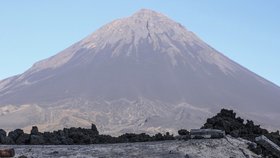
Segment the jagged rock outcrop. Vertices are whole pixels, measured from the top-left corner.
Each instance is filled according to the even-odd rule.
[[[39,131],[37,126],[33,126],[30,133],[32,135],[40,135],[41,133]]]
[[[33,126],[30,133],[29,144],[34,145],[46,144],[46,141],[44,137],[43,133],[40,133],[37,126]]]
[[[254,141],[255,137],[262,135],[268,134],[269,133],[266,129],[262,129],[259,125],[255,125],[253,121],[249,120],[247,120],[246,124],[245,124],[243,119],[239,117],[236,117],[236,113],[233,112],[233,110],[222,109],[217,115],[213,117],[208,119],[202,128],[205,129],[217,129],[224,130],[226,134],[230,134],[234,137],[240,137],[245,138],[249,140]]]
[[[0,130],[0,137],[4,140],[1,140],[0,144],[6,144],[27,145],[78,145],[93,144],[116,143],[120,143],[139,142],[154,141],[175,140],[174,136],[167,132],[164,135],[159,133],[153,136],[143,133],[139,134],[131,133],[127,133],[123,134],[118,137],[113,137],[109,135],[99,135],[99,131],[97,129],[96,125],[92,124],[91,129],[79,128],[72,127],[70,128],[65,128],[61,130],[50,132],[46,132],[40,133],[37,126],[33,126],[29,135],[25,133],[20,128],[10,132],[7,137],[4,130]]]
[[[18,138],[24,134],[24,131],[21,129],[17,129],[8,133],[8,137],[12,139],[11,140],[14,142],[12,143],[16,143]]]
[[[278,145],[280,145],[280,138],[279,131],[275,132],[268,132],[268,130],[261,128],[260,125],[255,125],[253,121],[249,120],[245,123],[243,119],[239,117],[236,117],[236,113],[232,110],[222,109],[217,115],[211,118],[207,119],[207,121],[202,128],[204,129],[208,129],[209,128],[223,130],[228,134],[236,138],[240,137],[247,140],[258,143],[255,139],[255,138],[260,136],[263,135],[270,139],[273,142]],[[264,156],[269,156],[273,157],[273,154],[268,150],[259,145],[255,148],[256,147],[251,147],[251,150],[255,152]]]

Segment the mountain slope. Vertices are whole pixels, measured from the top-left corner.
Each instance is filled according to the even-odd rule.
[[[273,128],[279,128],[280,124],[273,119],[280,116],[280,88],[246,69],[229,59],[205,43],[194,34],[186,29],[181,25],[161,14],[150,10],[144,9],[127,18],[116,20],[106,25],[87,37],[54,56],[39,62],[23,74],[9,78],[0,82],[0,102],[2,114],[0,118],[0,124],[7,128],[12,128],[16,126],[26,127],[33,124],[39,124],[43,128],[47,130],[55,129],[64,126],[83,126],[90,125],[92,121],[105,132],[146,131],[168,130],[172,131],[179,128],[200,126],[206,117],[219,110],[222,106],[229,107],[241,112],[248,117]],[[30,114],[33,121],[32,123],[22,113],[23,105],[32,109],[40,109],[40,115]],[[9,121],[11,115],[15,117],[25,118],[21,124],[14,124]]]

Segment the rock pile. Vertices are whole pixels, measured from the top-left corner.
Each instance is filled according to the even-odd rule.
[[[207,119],[207,121],[201,129],[193,130],[190,132],[184,129],[178,131],[179,136],[174,137],[174,136],[169,134],[168,132],[164,134],[159,133],[152,136],[148,135],[144,133],[139,134],[129,133],[124,134],[118,137],[113,137],[109,135],[100,135],[96,127],[93,123],[91,129],[77,128],[65,128],[62,130],[41,133],[36,126],[32,127],[30,134],[26,134],[23,130],[19,129],[12,131],[7,134],[4,130],[0,129],[0,144],[34,145],[78,145],[93,144],[116,143],[147,142],[150,141],[159,141],[179,139],[188,140],[192,137],[207,138],[224,138],[226,133],[236,138],[242,138],[250,141],[255,143],[248,144],[249,148],[254,152],[259,155],[266,157],[270,157],[274,158],[276,154],[275,150],[271,150],[267,149],[267,145],[262,142],[255,140],[255,138],[263,135],[264,136],[277,145],[280,146],[280,138],[279,131],[275,132],[269,132],[265,129],[261,128],[259,125],[255,125],[254,122],[249,120],[245,124],[243,119],[239,117],[236,117],[236,113],[231,110],[223,109],[217,115],[211,118]],[[254,144],[257,143],[258,145]]]
[[[30,134],[26,134],[23,130],[17,129],[8,133],[8,136],[4,130],[0,129],[0,144],[4,144],[31,145],[73,145],[80,144],[78,145],[89,144],[117,143],[138,142],[156,141],[171,140],[175,138],[167,132],[165,135],[159,133],[153,136],[150,136],[144,133],[140,134],[127,133],[122,135],[118,137],[114,137],[107,135],[100,135],[95,125],[93,123],[91,129],[77,128],[71,127],[73,128],[65,128],[62,130],[51,132],[47,132],[41,133],[36,126],[33,126]]]
[[[249,120],[247,120],[245,124],[243,119],[239,117],[236,117],[236,113],[233,112],[233,110],[222,109],[217,115],[211,118],[207,119],[207,121],[202,128],[203,129],[217,129],[225,131],[225,133],[237,138],[239,137],[256,143],[255,138],[260,136],[263,135],[279,146],[280,144],[280,138],[279,131],[275,132],[269,132],[265,129],[261,128],[260,125],[255,125],[253,121]],[[260,145],[258,145],[257,148],[252,148],[252,150],[258,154],[262,154],[264,156],[269,156],[273,157],[273,154],[269,151]]]
[[[1,129],[0,132],[0,144],[11,144],[24,145],[28,144],[33,145],[54,144],[52,145],[66,144],[64,145],[71,144],[87,144],[94,143],[94,141],[95,137],[99,135],[99,133],[95,125],[94,126],[93,124],[91,129],[75,128],[71,128],[69,129],[65,128],[62,130],[51,132],[47,132],[41,133],[36,126],[33,126],[31,131],[30,134],[26,134],[23,130],[19,129],[9,132],[7,136],[5,131]]]

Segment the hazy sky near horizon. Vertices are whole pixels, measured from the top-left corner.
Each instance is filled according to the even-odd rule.
[[[172,1],[154,0],[123,0],[119,1],[109,0],[79,0],[74,1],[64,0],[49,0],[45,1],[27,0],[22,1],[12,0],[0,1],[0,80],[14,75],[22,73],[29,68],[36,62],[56,54],[60,51],[90,34],[103,25],[115,19],[129,16],[140,9],[143,8],[151,9],[162,13],[185,26],[187,29],[192,31],[208,44],[243,66],[280,86],[280,10],[280,1],[276,0],[267,1],[259,0],[236,0],[232,1],[214,0],[209,1],[197,0],[176,0]]]

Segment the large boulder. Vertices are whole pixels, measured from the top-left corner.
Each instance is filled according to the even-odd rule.
[[[30,142],[28,142],[32,145],[41,145],[46,143],[46,142],[42,133],[40,133],[37,126],[33,126],[30,133]]]
[[[186,130],[186,129],[182,129],[178,131],[178,133],[180,136],[184,136],[189,135],[189,131]]]
[[[11,138],[15,143],[16,141],[19,137],[20,136],[25,133],[24,132],[22,129],[16,129],[16,130],[9,132],[8,137]]]
[[[2,129],[0,129],[0,144],[5,144],[6,133],[7,132]]]
[[[274,143],[266,137],[263,135],[255,138],[256,142],[262,146],[267,150],[271,152],[271,153],[277,157],[279,157],[280,158],[280,147]]]
[[[39,131],[37,126],[33,126],[30,133],[32,135],[37,135],[41,134]]]
[[[97,129],[96,125],[94,124],[91,125],[92,134],[95,135],[99,135],[99,131]]]
[[[190,132],[185,129],[180,129],[178,132],[179,135],[175,137],[177,138],[175,139],[184,140],[189,140],[190,138]]]

